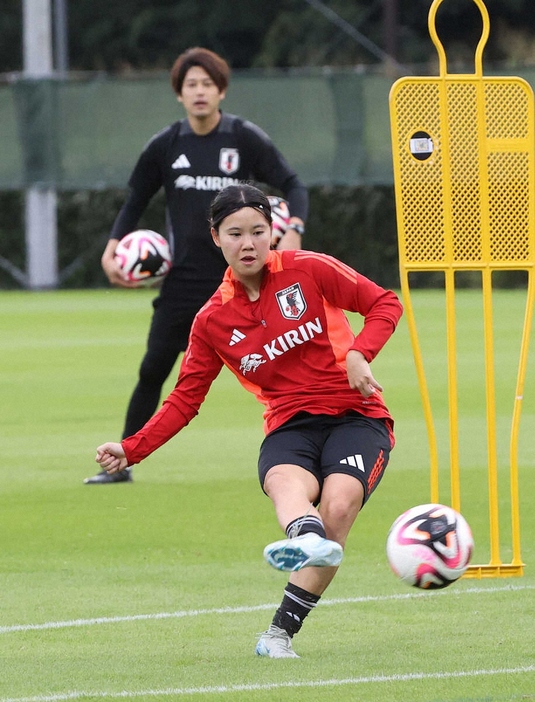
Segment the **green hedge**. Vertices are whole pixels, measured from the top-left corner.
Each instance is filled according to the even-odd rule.
[[[398,285],[398,267],[393,188],[314,187],[310,189],[311,209],[304,246],[313,250],[330,253],[382,284],[393,287]],[[123,201],[124,190],[101,191],[60,192],[58,199],[59,266],[63,276],[60,287],[69,288],[101,287],[108,284],[100,266],[100,257],[113,221]],[[0,192],[0,255],[19,269],[24,269],[23,194],[18,192]],[[161,232],[165,232],[163,194],[153,199],[140,224]],[[21,285],[4,269],[0,267],[0,289],[17,288]]]
[[[362,187],[318,186],[310,189],[310,213],[304,247],[332,254],[385,287],[399,288],[398,257],[393,186],[366,186]],[[59,263],[62,288],[86,288],[107,286],[108,282],[100,266],[100,258],[114,219],[123,201],[125,193],[122,189],[101,191],[80,191],[59,193],[58,200]],[[23,193],[0,191],[0,256],[22,271],[24,265]],[[154,197],[139,226],[165,232],[163,193]],[[421,274],[413,278],[416,287],[441,287],[442,275]],[[525,276],[514,272],[499,275],[498,284],[504,287],[513,287],[525,284]],[[0,267],[0,290],[22,287],[4,267]],[[478,287],[479,273],[467,273],[462,276],[461,284],[467,287]]]

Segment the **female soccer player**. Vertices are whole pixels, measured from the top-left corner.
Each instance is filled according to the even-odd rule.
[[[220,287],[195,318],[177,383],[161,408],[140,431],[118,443],[106,443],[97,448],[96,462],[111,474],[144,459],[183,428],[196,415],[212,383],[225,364],[264,406],[265,436],[259,455],[259,477],[263,489],[273,502],[277,518],[287,538],[265,546],[264,557],[274,568],[291,572],[282,602],[268,630],[261,635],[256,647],[257,655],[275,658],[298,657],[292,648],[292,639],[333,578],[342,559],[344,544],[358,513],[380,481],[394,444],[393,423],[369,364],[392,334],[403,310],[395,293],[385,290],[333,257],[308,251],[271,251],[271,208],[265,195],[252,185],[231,185],[218,192],[211,205],[211,234],[229,266]],[[343,310],[361,313],[364,326],[355,338]]]

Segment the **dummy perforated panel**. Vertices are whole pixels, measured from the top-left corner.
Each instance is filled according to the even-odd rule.
[[[391,90],[392,135],[401,264],[416,269],[503,267],[510,268],[533,262],[534,195],[532,102],[533,98],[530,86],[519,78],[486,78],[452,75],[439,78],[406,78],[398,81]]]

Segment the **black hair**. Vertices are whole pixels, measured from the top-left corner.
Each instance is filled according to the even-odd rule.
[[[272,224],[271,207],[268,198],[262,191],[254,186],[247,184],[240,184],[238,185],[231,185],[224,188],[216,195],[212,201],[210,209],[210,224],[217,232],[222,221],[231,214],[244,207],[250,207],[255,209],[262,213],[269,224]]]

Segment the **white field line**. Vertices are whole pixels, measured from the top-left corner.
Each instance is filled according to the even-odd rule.
[[[263,604],[251,606],[229,607],[189,610],[120,616],[45,622],[40,624],[20,624],[0,626],[0,634],[40,630],[68,628],[125,622],[193,617],[205,615],[237,614],[276,609],[280,604]],[[514,592],[535,589],[535,585],[509,585],[500,587],[491,588],[475,587],[464,590],[438,590],[431,592],[422,592],[380,596],[367,596],[351,598],[329,599],[320,601],[319,606],[331,606],[347,604],[374,602],[384,602],[400,600],[410,600],[425,597],[454,596],[461,596],[473,594],[492,594],[509,591]]]
[[[0,702],[60,702],[87,698],[114,699],[127,699],[172,696],[218,694],[262,691],[303,688],[322,688],[396,682],[400,683],[421,680],[455,679],[499,675],[515,675],[535,672],[535,665],[525,667],[460,671],[443,671],[432,673],[411,673],[387,675],[367,676],[351,678],[310,681],[280,682],[261,684],[245,684],[180,688],[148,689],[149,690],[109,692],[73,691],[61,694],[43,695],[14,698],[1,698]]]

